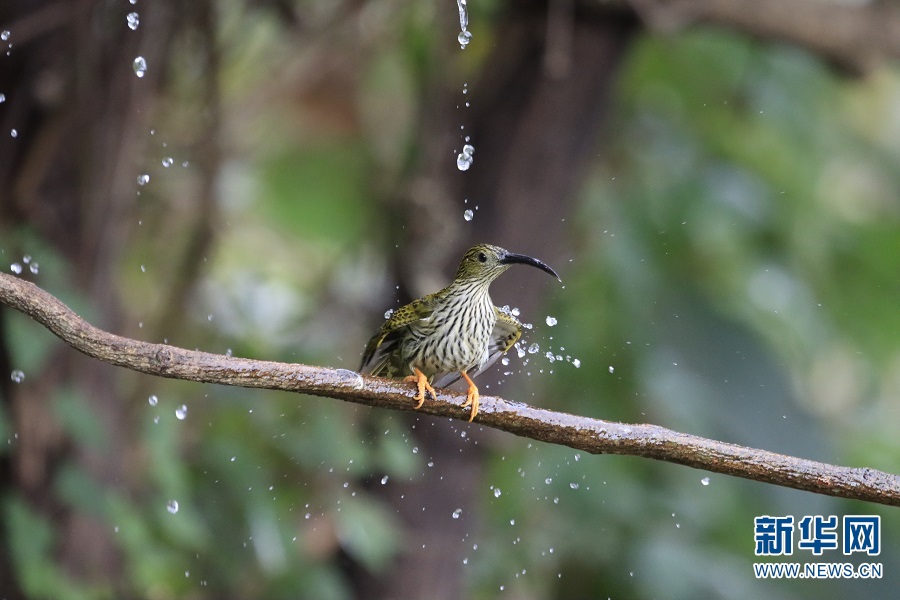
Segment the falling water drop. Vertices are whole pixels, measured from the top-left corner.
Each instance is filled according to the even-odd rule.
[[[472,221],[474,216],[474,212],[470,209],[466,209],[464,212],[464,219],[467,221]]]
[[[471,166],[473,162],[474,147],[467,143],[463,148],[461,153],[457,157],[457,166],[459,170],[464,171],[468,170]]]
[[[126,17],[127,26],[132,30],[137,30],[140,23],[139,14],[136,12],[130,12]]]
[[[11,380],[15,383],[21,383],[25,380],[25,375],[22,370],[16,369],[11,372]]]
[[[176,416],[179,420],[185,420],[188,411],[187,406],[183,404],[177,408],[175,412]]]
[[[137,77],[141,78],[145,75],[147,67],[146,60],[141,56],[139,56],[134,59],[133,64],[133,69]]]
[[[457,0],[459,14],[460,28],[460,33],[458,36],[458,41],[463,49],[467,46],[472,37],[470,32],[467,29],[468,22],[467,7],[467,0]]]
[[[178,501],[173,499],[174,500],[169,500],[166,506],[168,512],[172,514],[178,513],[179,509],[179,505]]]

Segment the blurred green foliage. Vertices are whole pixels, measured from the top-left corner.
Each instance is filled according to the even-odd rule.
[[[578,414],[661,425],[696,434],[827,461],[898,471],[900,416],[900,281],[900,159],[896,111],[900,98],[900,76],[888,69],[865,81],[846,80],[803,52],[720,31],[702,30],[665,38],[645,35],[633,46],[622,73],[608,132],[582,191],[572,231],[579,251],[547,309],[560,323],[532,333],[542,352],[514,360],[504,395]],[[401,17],[372,14],[368,59],[349,67],[338,56],[328,63],[340,94],[360,123],[341,123],[342,112],[263,80],[279,75],[272,54],[285,50],[287,33],[266,17],[225,22],[224,116],[234,152],[221,178],[222,220],[185,328],[161,333],[174,343],[241,355],[356,368],[360,349],[396,283],[386,279],[379,195],[421,152],[420,94],[427,78],[441,77],[442,66],[434,63],[434,36],[456,34],[425,8],[412,7]],[[140,426],[133,463],[141,494],[129,499],[73,469],[62,469],[57,491],[66,504],[107,522],[126,558],[128,580],[109,586],[148,598],[347,598],[351,592],[333,557],[338,548],[372,573],[384,572],[405,544],[396,518],[374,489],[436,476],[442,458],[419,455],[402,419],[329,400],[154,380],[138,385],[132,380],[122,391]],[[632,458],[583,455],[568,449],[506,438],[470,454],[488,462],[488,475],[477,485],[482,506],[432,518],[457,520],[465,557],[467,597],[587,598],[888,596],[900,584],[900,518],[881,507],[836,500]],[[882,513],[884,581],[756,581],[752,576],[754,515]],[[30,596],[61,598],[114,597],[111,589],[85,589],[57,571],[50,551],[57,531],[18,498],[3,498],[3,515],[19,575]],[[160,202],[170,175],[157,169],[142,196],[147,224],[138,230],[122,268],[123,294],[134,324],[151,315],[171,257],[159,241],[173,224]],[[61,389],[53,402],[56,415],[76,443],[103,452],[104,433],[78,393]],[[9,344],[30,378],[39,379],[50,336],[9,312]],[[173,96],[148,147],[168,139],[177,154],[180,123],[187,120]],[[261,86],[270,93],[264,113],[247,119]],[[491,27],[494,9],[489,5],[470,29]],[[57,271],[44,271],[36,280],[53,291]],[[456,61],[474,61],[475,42]],[[548,359],[545,350],[581,361]],[[183,421],[174,412],[183,403],[189,411]],[[296,62],[323,59],[311,51]],[[91,299],[65,299],[89,308]]]

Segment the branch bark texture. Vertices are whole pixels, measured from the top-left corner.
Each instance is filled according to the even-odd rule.
[[[821,494],[900,506],[900,476],[872,469],[842,467],[699,437],[648,424],[626,424],[584,417],[537,408],[491,396],[482,396],[478,423],[526,438],[570,447],[594,454],[614,454],[638,456],[685,465],[690,467]],[[364,376],[352,371],[225,356],[125,338],[101,330],[87,323],[58,299],[28,281],[0,273],[0,302],[32,317],[72,347],[103,362],[162,377],[253,388],[285,390],[344,400],[370,406],[399,410],[414,410],[413,387],[398,381]],[[460,408],[465,395],[442,390],[436,400],[426,401],[419,412],[437,416],[467,419],[468,412]]]

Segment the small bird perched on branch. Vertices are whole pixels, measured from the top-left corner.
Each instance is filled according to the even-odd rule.
[[[522,325],[515,317],[493,305],[489,292],[489,285],[513,264],[525,264],[538,268],[561,280],[553,269],[538,259],[486,244],[480,244],[470,249],[464,256],[452,283],[441,291],[423,297],[395,310],[368,343],[362,358],[360,373],[393,378],[402,377],[417,384],[417,409],[423,405],[426,390],[436,399],[435,387],[444,387],[462,378],[468,383],[467,399],[463,407],[471,406],[470,423],[477,414],[479,406],[479,392],[472,379],[490,366],[513,346],[521,336]]]

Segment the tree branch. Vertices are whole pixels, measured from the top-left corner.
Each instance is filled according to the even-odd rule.
[[[647,457],[710,471],[821,494],[900,506],[900,476],[871,469],[842,467],[698,437],[647,424],[624,424],[545,410],[491,396],[482,396],[478,423],[534,440],[572,447],[593,454],[604,453]],[[7,274],[0,274],[0,302],[32,317],[77,350],[102,361],[152,375],[178,379],[245,387],[285,390],[345,400],[370,406],[400,410],[413,410],[413,387],[394,380],[363,376],[349,370],[237,358],[135,340],[104,332],[84,321],[59,300],[33,284]],[[437,416],[466,419],[469,412],[461,409],[463,395],[443,390],[437,399],[425,403],[419,412]]]

